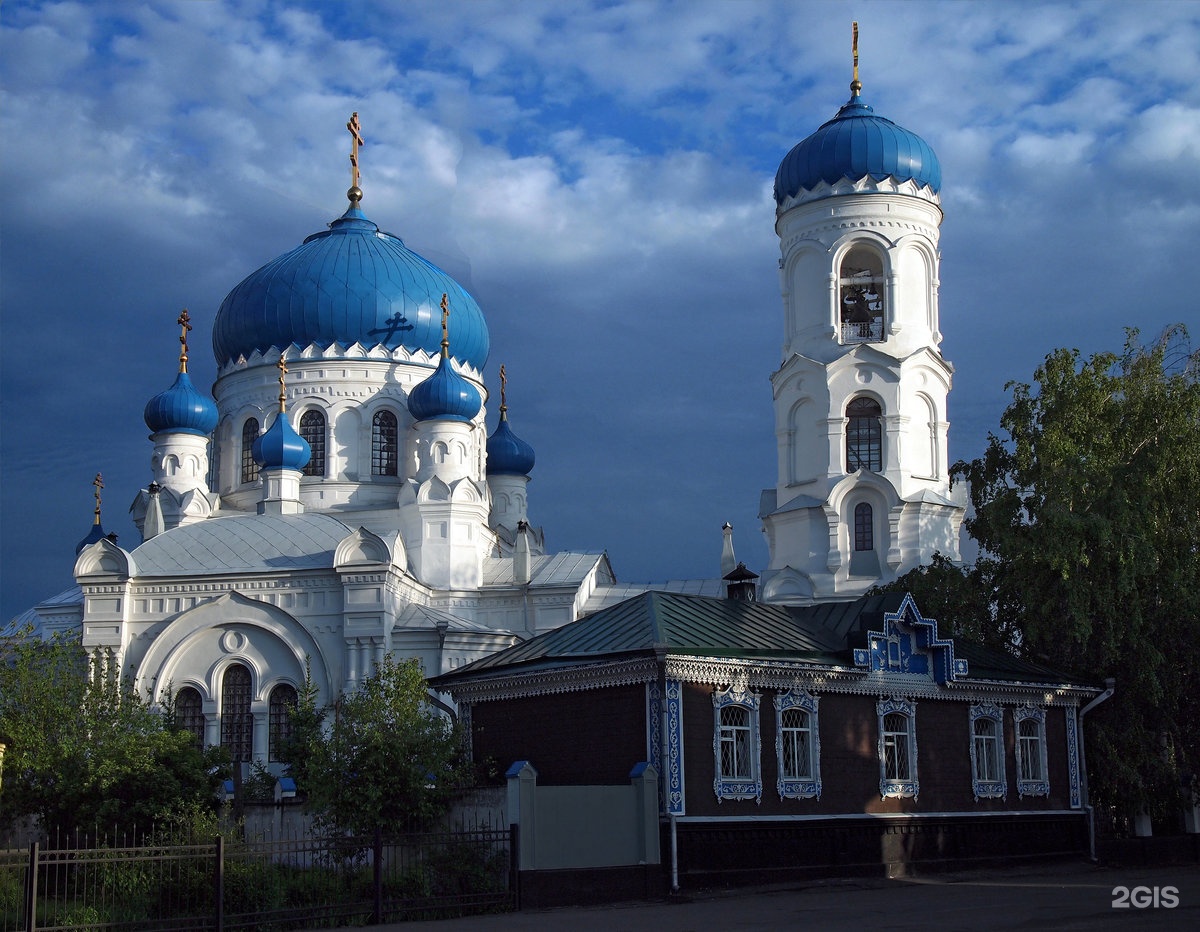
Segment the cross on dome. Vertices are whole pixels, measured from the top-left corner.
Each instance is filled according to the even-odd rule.
[[[185,307],[176,322],[181,326],[180,342],[181,344],[181,352],[179,360],[180,364],[180,372],[187,373],[188,351],[188,342],[187,333],[193,329],[190,323],[190,316],[188,311]]]
[[[92,483],[95,488],[94,497],[95,501],[94,516],[94,525],[100,525],[101,521],[101,491],[104,487],[102,474],[98,472],[95,477]]]
[[[352,184],[347,195],[351,201],[356,203],[361,200],[362,196],[358,158],[359,147],[366,144],[361,135],[361,126],[356,110],[346,125],[352,137],[352,147],[350,156]]]

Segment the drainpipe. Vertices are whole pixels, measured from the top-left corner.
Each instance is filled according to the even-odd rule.
[[[1110,677],[1105,680],[1106,689],[1085,706],[1079,713],[1079,750],[1081,773],[1082,794],[1085,812],[1087,813],[1089,837],[1089,855],[1092,862],[1097,862],[1095,831],[1094,809],[1090,802],[1087,777],[1087,770],[1085,750],[1084,719],[1087,713],[1109,699],[1115,692],[1115,678]]]

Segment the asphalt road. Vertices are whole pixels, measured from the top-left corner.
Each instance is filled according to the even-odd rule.
[[[1200,865],[1145,868],[1101,868],[1083,864],[1052,864],[1039,867],[963,873],[909,879],[839,881],[687,895],[675,901],[639,902],[600,907],[551,909],[438,921],[424,921],[372,927],[379,932],[509,932],[513,930],[584,932],[762,932],[795,929],[841,932],[889,930],[988,932],[992,930],[1200,929]]]

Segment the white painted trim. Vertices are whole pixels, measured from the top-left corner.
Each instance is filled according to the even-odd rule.
[[[676,821],[680,823],[720,823],[743,822],[751,823],[772,822],[805,822],[861,820],[952,818],[1054,816],[1072,815],[1083,818],[1083,810],[1058,809],[1054,810],[963,811],[907,813],[863,813],[816,815],[709,816],[677,816]]]

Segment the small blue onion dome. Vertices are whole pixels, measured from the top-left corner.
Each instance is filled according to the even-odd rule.
[[[935,194],[940,191],[941,181],[940,163],[931,147],[917,135],[878,115],[863,101],[855,88],[850,99],[833,118],[791,149],[781,162],[775,178],[775,198],[778,205],[804,190],[811,190],[822,182],[832,185],[844,178],[854,181],[869,176],[878,181],[891,176],[898,182],[912,180],[919,187],[927,187]]]
[[[416,421],[433,420],[446,420],[470,422],[478,415],[482,407],[482,398],[476,387],[454,370],[448,354],[444,351],[438,366],[432,375],[417,385],[410,393],[408,399],[408,409]]]
[[[343,216],[330,224],[328,230],[312,234],[299,246],[253,272],[229,293],[218,311],[213,329],[213,349],[219,366],[273,348],[362,344],[367,349],[381,344],[390,351],[402,347],[412,351],[438,352],[440,332],[438,305],[441,295],[447,292],[456,309],[453,335],[456,359],[482,370],[489,352],[489,333],[479,305],[450,275],[406,247],[400,238],[380,231],[353,201]]]
[[[98,519],[92,526],[88,534],[76,545],[75,552],[77,556],[87,547],[108,536]]]
[[[218,422],[218,411],[214,402],[195,388],[186,371],[180,371],[172,387],[154,396],[147,404],[144,411],[144,421],[152,432],[176,432],[207,436],[213,432]]]
[[[510,428],[506,414],[503,410],[496,429],[487,441],[486,447],[487,461],[486,470],[489,475],[528,475],[533,469],[535,462],[535,452],[530,444],[517,436]]]
[[[311,455],[311,445],[294,431],[284,412],[280,411],[269,429],[255,440],[252,449],[252,456],[261,469],[282,469],[301,470],[309,462]]]

